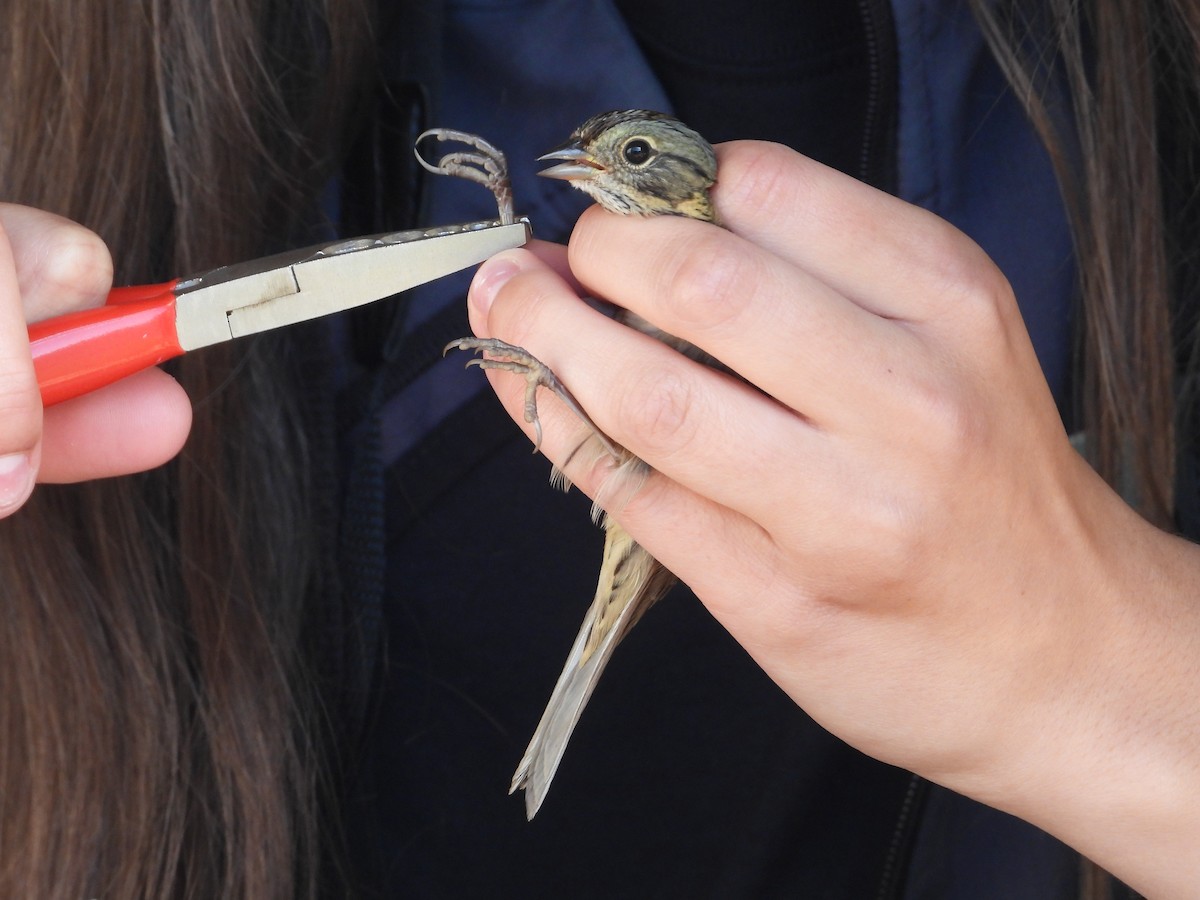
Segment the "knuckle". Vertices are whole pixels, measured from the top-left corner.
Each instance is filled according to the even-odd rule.
[[[913,576],[920,569],[923,550],[911,524],[916,514],[905,496],[874,483],[870,492],[860,491],[850,498],[843,498],[843,507],[853,520],[835,526],[827,533],[807,536],[798,576],[803,579],[814,600],[824,606],[850,606],[901,602],[910,594]],[[785,541],[792,542],[791,534],[784,532]]]
[[[990,419],[983,404],[972,402],[971,392],[958,384],[952,383],[953,375],[909,383],[909,399],[910,433],[919,444],[923,457],[930,460],[936,486],[948,472],[961,471],[981,455],[990,438]]]
[[[848,539],[856,549],[855,556],[859,561],[858,577],[873,597],[892,597],[895,602],[902,602],[936,553],[930,530],[926,526],[932,514],[931,507],[933,500],[914,488],[893,484],[879,488],[868,499],[855,508],[855,532]]]
[[[113,277],[113,262],[108,247],[97,234],[72,222],[55,219],[41,237],[39,250],[17,277],[32,320],[72,309],[101,297],[110,287]]]
[[[737,318],[755,292],[762,275],[754,256],[740,251],[727,234],[707,228],[704,235],[692,238],[680,248],[675,264],[668,269],[659,295],[666,312],[673,320],[706,330],[720,327]]]
[[[794,209],[802,200],[802,193],[808,189],[807,166],[804,158],[789,149],[777,144],[753,141],[745,141],[724,149],[722,153],[719,179],[716,193],[721,211],[735,214],[740,210],[750,208],[761,210],[765,203],[771,208]]]
[[[879,589],[892,582],[899,590],[918,581],[940,557],[947,530],[971,511],[963,505],[970,493],[967,487],[981,478],[980,466],[993,457],[994,426],[982,404],[972,402],[972,392],[957,387],[951,375],[909,381],[893,399],[903,414],[896,421],[902,426],[892,431],[894,465],[884,465],[855,492],[853,508],[854,534],[850,537],[871,569],[860,574]]]
[[[942,299],[935,313],[950,316],[969,322],[975,327],[990,330],[999,327],[1007,298],[1011,296],[1011,288],[1001,272],[979,246],[952,226],[946,225],[930,238],[925,247],[927,270],[933,280],[934,295]]]
[[[640,373],[629,390],[622,394],[618,408],[619,419],[629,433],[637,436],[637,443],[652,454],[670,454],[688,446],[694,438],[696,417],[692,415],[695,396],[691,382],[673,369],[649,369]]]

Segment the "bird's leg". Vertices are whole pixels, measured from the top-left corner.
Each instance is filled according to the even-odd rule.
[[[420,164],[429,172],[464,178],[487,187],[496,198],[501,224],[511,224],[515,221],[512,190],[504,153],[480,136],[454,129],[433,128],[418,136],[414,151]],[[541,447],[542,431],[537,411],[536,392],[539,387],[545,387],[555,393],[595,434],[605,451],[617,459],[623,458],[619,450],[597,427],[553,371],[522,348],[497,340],[466,337],[453,341],[444,348],[444,354],[451,349],[471,350],[491,355],[470,360],[467,365],[477,365],[485,369],[505,370],[524,376],[526,382],[524,417],[535,429],[535,453]],[[435,164],[428,161],[419,152],[420,143],[428,138],[465,144],[475,149],[444,154]]]
[[[436,128],[423,132],[417,139],[414,151],[420,164],[429,172],[463,178],[487,187],[496,198],[501,225],[510,225],[515,221],[513,195],[505,154],[493,145],[477,135],[452,129]],[[435,138],[439,141],[453,141],[473,147],[476,151],[459,151],[444,155],[435,163],[428,162],[419,151],[420,143],[428,138]]]
[[[469,350],[489,355],[471,359],[466,365],[477,365],[482,368],[508,371],[524,376],[526,383],[523,418],[535,428],[535,453],[539,449],[542,437],[542,431],[537,410],[536,395],[538,387],[544,387],[556,394],[566,405],[594,434],[606,452],[619,461],[626,456],[594,423],[566,387],[549,367],[522,348],[496,339],[474,338],[468,337],[452,341],[444,349],[444,354],[452,349]]]

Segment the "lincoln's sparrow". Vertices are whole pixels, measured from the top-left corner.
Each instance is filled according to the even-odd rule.
[[[585,121],[563,145],[539,159],[559,163],[539,174],[568,181],[614,213],[638,215],[679,215],[714,223],[717,217],[708,192],[716,178],[716,157],[708,141],[670,115],[644,110],[626,110],[603,113]],[[605,546],[596,594],[541,720],[512,781],[511,791],[524,788],[527,814],[531,819],[540,807],[577,721],[617,644],[642,615],[677,581],[612,518],[604,517]],[[522,372],[529,380],[525,418],[537,425],[532,393],[538,385],[549,387],[579,411],[571,397],[548,369],[522,349],[491,339],[468,338],[453,343],[458,348],[482,350],[494,358],[476,361],[482,365]],[[604,490],[607,497],[635,491],[649,469],[642,460],[608,440],[583,416],[596,433],[595,447],[614,456],[618,463]],[[695,346],[660,330],[635,314],[620,309],[617,319],[665,342],[696,360],[714,362]]]

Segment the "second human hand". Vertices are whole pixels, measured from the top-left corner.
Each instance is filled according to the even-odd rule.
[[[107,249],[98,236],[77,224],[37,209],[0,203],[0,411],[0,513],[0,518],[16,510],[27,499],[35,481],[77,481],[138,471],[158,465],[179,451],[191,422],[191,409],[185,394],[168,374],[154,369],[93,395],[43,412],[29,351],[26,323],[102,303],[112,283],[112,263]]]

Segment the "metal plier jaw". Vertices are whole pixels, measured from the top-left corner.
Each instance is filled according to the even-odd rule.
[[[507,225],[494,220],[369,236],[293,251],[251,262],[228,266],[178,282],[174,289],[177,299],[176,328],[181,348],[186,351],[235,338],[293,324],[367,304],[475,265],[500,251],[524,245],[531,237],[530,222],[524,218]]]

